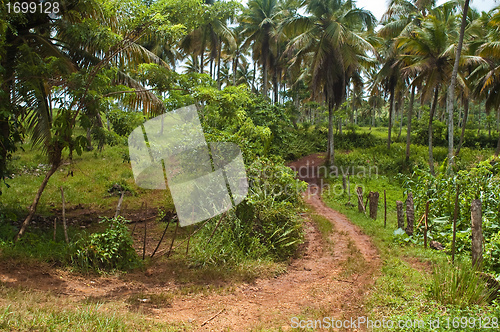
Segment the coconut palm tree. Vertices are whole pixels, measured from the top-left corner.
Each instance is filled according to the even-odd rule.
[[[376,52],[371,44],[363,37],[362,32],[372,29],[376,21],[371,12],[356,8],[352,1],[334,0],[311,0],[307,5],[307,11],[308,15],[295,18],[287,22],[287,30],[299,32],[297,36],[291,39],[286,52],[294,55],[291,59],[291,64],[302,63],[307,65],[310,75],[310,87],[314,98],[325,101],[329,112],[329,121],[327,159],[330,164],[334,164],[333,117],[334,109],[338,108],[345,100],[346,88],[350,78],[360,67],[372,65],[372,61],[367,55],[368,51]]]
[[[243,28],[242,34],[247,38],[243,46],[245,48],[251,45],[253,56],[253,60],[260,64],[262,73],[262,95],[267,97],[268,89],[268,74],[269,68],[273,63],[276,56],[276,43],[275,36],[280,20],[281,10],[277,0],[249,0],[247,8],[240,17],[240,21]]]
[[[465,0],[465,3],[463,9],[458,44],[456,48],[454,65],[451,77],[450,85],[448,89],[447,103],[448,119],[448,139],[449,143],[448,148],[448,155],[449,165],[453,164],[454,153],[453,142],[453,127],[454,121],[453,117],[454,109],[454,96],[459,66],[463,43],[465,30],[467,23],[467,15],[469,7],[469,0]]]
[[[500,113],[500,53],[499,49],[500,31],[500,5],[489,13],[484,15],[479,22],[484,27],[485,25],[488,29],[486,40],[478,46],[476,53],[485,61],[478,65],[470,75],[474,89],[474,95],[479,98],[484,99],[487,112],[494,110]],[[497,157],[500,153],[500,137],[495,154]]]
[[[428,131],[429,147],[429,165],[431,174],[434,174],[434,166],[432,136],[433,121],[438,101],[439,93],[445,83],[449,82],[453,68],[453,50],[449,47],[458,39],[457,30],[457,22],[455,14],[455,8],[452,3],[447,3],[433,10],[421,22],[419,27],[415,27],[409,35],[398,37],[398,48],[402,53],[400,56],[405,65],[402,70],[407,76],[415,76],[415,83],[420,84],[424,83],[421,92],[423,101],[432,100],[429,116],[429,127]]]

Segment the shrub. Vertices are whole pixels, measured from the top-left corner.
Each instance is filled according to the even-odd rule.
[[[301,200],[301,192],[306,189],[306,183],[294,179],[294,171],[280,163],[276,163],[264,158],[258,158],[249,167],[247,171],[250,186],[247,198],[234,209],[227,213],[216,231],[215,227],[220,217],[216,217],[213,221],[201,230],[193,247],[191,258],[196,265],[237,263],[246,259],[269,260],[281,261],[287,259],[293,255],[302,241],[302,226],[298,211]]]
[[[109,112],[107,116],[112,126],[114,132],[120,136],[124,136],[125,137],[129,135],[136,127],[141,125],[144,121],[144,117],[142,113],[127,111],[116,109]]]
[[[94,271],[118,269],[130,269],[142,265],[133,247],[133,241],[126,224],[126,220],[120,217],[110,219],[106,218],[102,218],[101,223],[109,223],[108,227],[105,231],[89,235],[80,239],[73,244],[71,249],[70,260],[71,264],[77,268],[86,271],[92,270]]]

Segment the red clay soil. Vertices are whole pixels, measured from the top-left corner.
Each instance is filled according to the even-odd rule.
[[[218,292],[214,291],[193,295],[174,296],[170,306],[159,308],[150,307],[143,312],[155,321],[184,322],[191,326],[193,331],[245,331],[253,329],[270,328],[292,330],[292,317],[299,317],[304,320],[331,317],[337,319],[350,320],[367,314],[363,305],[366,296],[370,294],[380,263],[380,258],[370,238],[364,234],[343,215],[327,207],[318,194],[311,190],[304,194],[305,199],[315,213],[328,219],[334,225],[334,231],[326,242],[314,223],[307,218],[305,224],[305,240],[300,257],[292,260],[285,273],[271,279],[258,279],[250,284],[240,284],[229,291]],[[19,286],[50,291],[61,296],[67,296],[80,300],[86,298],[103,298],[122,301],[134,294],[151,293],[168,293],[179,287],[170,279],[160,279],[156,273],[174,273],[170,271],[161,271],[161,267],[153,267],[146,271],[134,272],[131,277],[108,276],[88,278],[50,267],[35,268],[16,264],[8,264],[4,262],[0,266],[0,281],[7,286]],[[289,166],[297,168],[321,165],[323,158],[318,154],[302,158]],[[311,184],[320,183],[318,177],[305,176],[301,177]],[[353,330],[367,330],[362,326]]]

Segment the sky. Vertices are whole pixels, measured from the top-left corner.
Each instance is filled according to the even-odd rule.
[[[383,13],[387,10],[389,0],[356,0],[357,7],[366,9],[371,11],[378,20],[382,17]],[[471,7],[475,8],[480,11],[488,11],[495,7],[495,6],[500,5],[500,0],[471,0]],[[438,0],[437,3],[438,5],[447,1],[445,0]]]

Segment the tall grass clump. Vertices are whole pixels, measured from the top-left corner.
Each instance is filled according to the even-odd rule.
[[[493,294],[493,290],[489,289],[486,281],[481,276],[476,269],[470,267],[470,263],[463,260],[457,260],[454,265],[450,264],[446,262],[436,265],[434,270],[433,277],[428,293],[429,297],[445,305],[452,305],[464,308],[474,305],[485,305]]]

